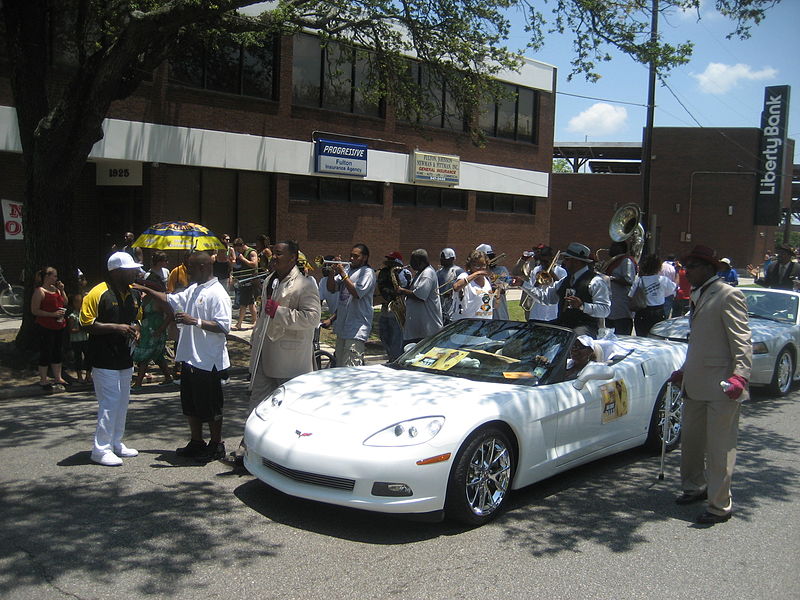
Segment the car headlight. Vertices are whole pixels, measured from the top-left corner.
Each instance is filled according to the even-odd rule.
[[[756,342],[752,344],[752,350],[753,354],[768,354],[769,350],[765,342]]]
[[[255,409],[255,414],[261,419],[266,421],[270,412],[275,408],[279,407],[282,403],[285,395],[285,390],[284,386],[280,386],[270,395],[261,402]]]
[[[385,447],[408,446],[426,443],[435,437],[441,429],[446,419],[442,416],[430,416],[400,422],[379,431],[366,439],[363,443],[368,446],[380,446]]]

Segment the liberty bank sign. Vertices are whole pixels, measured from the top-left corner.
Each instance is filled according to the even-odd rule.
[[[784,185],[785,148],[787,139],[787,125],[789,110],[790,85],[765,87],[765,97],[761,123],[757,196],[755,204],[755,225],[776,225],[780,222]]]

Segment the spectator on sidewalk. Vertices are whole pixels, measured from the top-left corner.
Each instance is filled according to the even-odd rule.
[[[89,333],[88,347],[95,393],[98,401],[98,415],[91,460],[105,466],[118,466],[122,464],[122,458],[138,456],[138,451],[127,447],[123,442],[133,369],[133,361],[131,357],[131,344],[139,340],[140,299],[138,293],[131,290],[131,285],[139,275],[141,267],[127,252],[116,252],[110,256],[107,262],[108,273],[105,281],[95,286],[84,299],[81,310],[81,324]]]
[[[36,287],[33,292],[30,307],[36,323],[39,342],[39,369],[40,386],[44,389],[49,390],[53,389],[47,378],[49,368],[53,375],[55,386],[63,388],[67,383],[62,376],[62,353],[66,323],[65,317],[67,301],[63,283],[58,278],[58,274],[55,268],[47,266],[36,273]]]

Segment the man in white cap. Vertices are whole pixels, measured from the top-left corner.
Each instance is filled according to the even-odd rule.
[[[495,293],[495,300],[492,318],[496,320],[510,320],[507,304],[506,297],[506,288],[511,279],[510,273],[505,266],[495,264],[489,268],[492,274],[492,287]],[[474,251],[485,252],[490,262],[497,258],[491,245],[483,243],[477,246]]]
[[[590,249],[582,244],[573,241],[562,254],[562,263],[567,272],[567,276],[546,287],[534,287],[527,281],[522,286],[530,292],[535,301],[551,304],[558,302],[558,316],[553,324],[572,328],[580,335],[586,334],[594,338],[597,337],[601,320],[610,314],[610,290],[605,280],[590,268],[592,262]]]
[[[122,464],[122,458],[138,456],[138,452],[122,443],[130,394],[130,387],[133,370],[131,347],[139,338],[140,298],[129,286],[139,277],[141,266],[126,252],[114,252],[107,261],[108,274],[105,281],[95,286],[84,298],[81,310],[80,321],[83,328],[89,332],[88,352],[95,392],[98,400],[98,415],[91,460],[105,466],[118,466]]]
[[[443,248],[440,254],[440,268],[436,272],[441,304],[443,325],[447,325],[451,320],[451,316],[453,301],[453,294],[452,285],[461,273],[464,273],[464,269],[455,264],[456,254],[453,248]]]

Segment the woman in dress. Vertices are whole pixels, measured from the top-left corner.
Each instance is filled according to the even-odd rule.
[[[451,320],[455,321],[466,318],[476,318],[491,319],[493,314],[492,307],[494,300],[491,283],[491,274],[489,270],[489,261],[487,255],[481,251],[473,251],[469,256],[466,264],[467,272],[459,275],[452,285],[454,302]]]
[[[37,272],[36,277],[37,286],[34,290],[31,301],[31,311],[35,318],[39,340],[39,368],[40,384],[43,389],[53,389],[47,377],[49,367],[52,371],[55,385],[60,387],[68,384],[62,377],[62,353],[66,323],[65,316],[67,301],[63,283],[58,280],[58,274],[56,269],[52,267],[45,267]]]
[[[639,266],[640,272],[629,293],[629,297],[633,297],[640,286],[645,290],[647,301],[647,307],[635,313],[634,323],[636,335],[643,337],[648,335],[652,326],[665,319],[664,306],[665,298],[674,294],[676,287],[675,283],[665,276],[659,274],[661,262],[657,255],[652,254],[643,258]]]
[[[152,299],[151,295],[146,295],[142,302],[142,318],[140,339],[132,354],[133,361],[137,364],[137,375],[130,387],[137,388],[143,384],[150,361],[154,362],[160,369],[164,377],[164,383],[171,383],[173,379],[165,356],[165,347],[167,339],[167,331],[170,321],[165,313]],[[151,273],[143,284],[160,292],[165,292],[165,287],[159,278]]]

